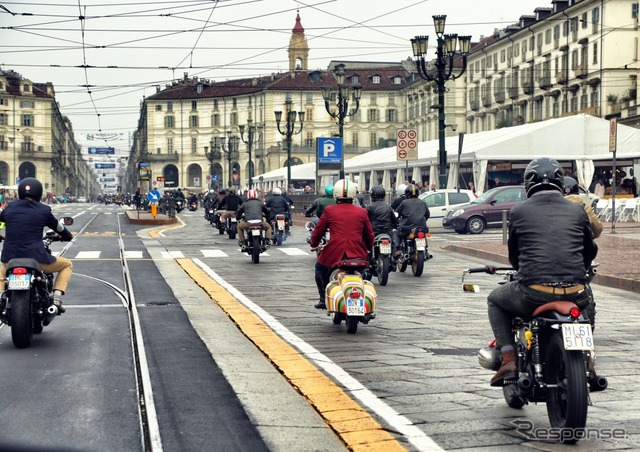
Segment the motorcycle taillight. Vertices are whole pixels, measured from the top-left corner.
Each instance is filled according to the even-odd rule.
[[[381,243],[383,245],[390,245],[390,241],[388,240],[382,240]]]
[[[418,238],[423,239],[421,238],[425,238],[425,233],[421,231],[419,232],[418,233]]]
[[[351,299],[352,298],[358,298],[360,297],[360,293],[356,287],[353,287],[349,295]]]
[[[22,267],[16,267],[11,270],[12,274],[17,275],[23,275],[27,274],[27,269]]]
[[[574,319],[580,318],[579,317],[581,313],[580,309],[576,307],[572,307],[574,308],[571,308],[569,313],[571,318]]]

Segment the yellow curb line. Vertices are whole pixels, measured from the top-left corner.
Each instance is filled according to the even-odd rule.
[[[348,448],[353,451],[364,450],[390,452],[407,450],[403,446],[359,405],[352,399],[337,385],[288,343],[275,333],[254,313],[240,303],[225,289],[210,278],[189,259],[176,259],[176,261],[193,280],[208,293],[212,300],[233,320],[244,335],[256,345],[299,393],[305,397]]]
[[[180,227],[182,227],[184,223],[182,223],[182,224],[178,222],[171,225],[163,225],[163,227],[159,227],[148,231],[149,236],[152,238],[157,238],[162,236],[158,235],[162,232]]]

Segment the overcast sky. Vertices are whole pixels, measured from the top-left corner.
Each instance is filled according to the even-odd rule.
[[[521,15],[532,14],[536,7],[551,7],[551,0],[304,0],[174,0],[36,0],[0,1],[0,63],[5,70],[11,69],[34,82],[52,82],[63,114],[71,118],[78,143],[84,146],[114,146],[122,153],[128,152],[128,137],[136,129],[141,99],[155,93],[155,87],[183,77],[183,73],[213,80],[222,80],[288,71],[287,48],[298,8],[310,49],[309,69],[326,68],[331,59],[366,61],[400,61],[412,55],[409,39],[416,35],[429,35],[431,44],[435,44],[432,15],[447,14],[445,33],[471,34],[474,42],[482,36],[516,22]],[[86,134],[98,135],[109,136],[108,143],[100,139],[86,140]]]

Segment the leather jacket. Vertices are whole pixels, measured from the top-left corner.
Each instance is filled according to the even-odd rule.
[[[564,198],[561,193],[554,191],[536,192],[532,197],[518,204],[511,210],[508,245],[509,261],[518,272],[518,280],[524,285],[551,283],[587,283],[586,270],[597,254],[597,246],[594,241],[588,216],[583,207]]]
[[[225,196],[222,200],[219,205],[219,209],[225,209],[228,211],[237,211],[242,203],[242,199],[238,195],[234,194],[230,194]]]
[[[398,231],[406,235],[412,228],[420,226],[426,228],[427,228],[427,221],[430,216],[430,212],[425,202],[417,198],[407,198],[400,204],[396,210],[398,214],[399,222]]]
[[[393,232],[393,229],[397,228],[398,222],[393,210],[389,204],[382,200],[378,200],[372,202],[366,207],[373,231],[374,235],[385,233],[392,236]]]
[[[238,210],[237,215],[238,218],[242,218],[246,221],[253,220],[262,220],[264,217],[269,218],[269,210],[260,200],[255,198],[251,198],[246,200]]]
[[[275,214],[287,214],[290,210],[290,206],[283,196],[278,195],[274,195],[267,200],[266,205],[270,212],[271,218],[275,218]]]

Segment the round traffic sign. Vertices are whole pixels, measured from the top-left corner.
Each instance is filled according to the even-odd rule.
[[[410,140],[408,143],[408,147],[411,148],[416,148],[417,146],[417,142],[414,140]]]
[[[403,140],[399,140],[397,144],[397,147],[400,149],[405,149],[407,146],[407,142]]]
[[[402,129],[399,129],[397,133],[397,138],[400,140],[405,139],[407,135],[407,134],[406,130]]]
[[[417,133],[415,129],[409,129],[408,132],[408,137],[411,139],[416,139],[417,137]]]
[[[407,152],[404,150],[399,150],[398,153],[398,157],[402,159],[405,159],[407,156]]]

